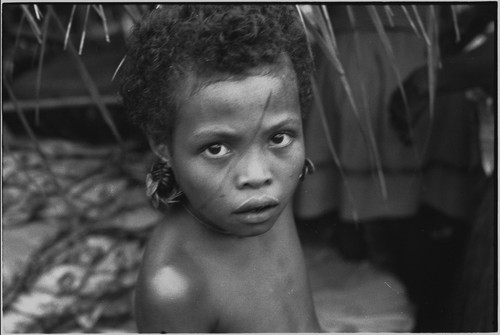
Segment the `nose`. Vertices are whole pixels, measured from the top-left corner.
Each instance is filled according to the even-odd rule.
[[[272,182],[272,176],[270,168],[265,155],[261,155],[255,152],[251,152],[246,154],[244,158],[239,163],[237,168],[238,172],[236,178],[237,187],[240,189],[250,188],[252,189],[256,189],[261,187],[270,185]]]

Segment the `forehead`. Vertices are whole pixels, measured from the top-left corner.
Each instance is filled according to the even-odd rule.
[[[174,132],[183,136],[196,134],[201,132],[206,133],[213,129],[220,129],[224,127],[229,131],[237,133],[255,133],[262,129],[266,130],[286,120],[301,123],[301,117],[297,85],[293,72],[282,71],[277,73],[262,75],[253,75],[242,78],[218,81],[200,86],[189,94],[184,93],[184,97],[181,101]]]
[[[272,77],[287,81],[290,84],[298,85],[294,68],[288,56],[283,55],[278,63],[266,65],[262,65],[252,68],[246,70],[242,73],[237,74],[222,72],[213,72],[211,71],[198,73],[195,71],[187,71],[179,87],[183,91],[178,96],[180,99],[179,103],[182,103],[182,100],[189,99],[196,94],[202,89],[210,85],[222,82],[238,82],[254,76],[263,76]]]
[[[195,90],[181,105],[181,111],[183,106],[198,107],[197,110],[202,117],[203,112],[210,110],[210,107],[220,107],[218,111],[222,113],[225,109],[238,108],[263,110],[268,109],[272,106],[278,108],[295,109],[293,105],[298,102],[298,91],[296,83],[293,77],[288,73],[281,72],[281,73],[270,75],[255,75],[242,78],[225,80],[204,84]],[[216,117],[216,113],[211,115]]]
[[[237,80],[218,81],[202,87],[195,93],[187,103],[192,103],[196,101],[202,104],[208,103],[218,105],[231,105],[249,108],[251,106],[258,109],[264,109],[269,107],[269,104],[284,103],[294,101],[294,97],[298,95],[296,88],[293,81],[288,80],[287,76],[283,75],[278,76],[262,75],[256,75]]]

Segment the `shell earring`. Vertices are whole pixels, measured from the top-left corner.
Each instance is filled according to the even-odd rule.
[[[150,199],[155,208],[159,208],[160,204],[163,204],[167,206],[180,202],[180,198],[183,194],[177,183],[172,169],[168,162],[169,161],[157,161],[152,166],[150,172],[146,177],[146,194]]]
[[[315,167],[313,163],[310,159],[306,158],[304,164],[301,174],[299,176],[299,180],[301,181],[305,180],[306,175],[311,174],[315,171]]]

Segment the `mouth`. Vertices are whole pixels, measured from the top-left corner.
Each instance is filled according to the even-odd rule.
[[[236,214],[253,213],[260,213],[275,207],[279,205],[279,201],[275,198],[270,196],[265,196],[258,198],[251,198],[244,202],[237,208],[235,212]]]
[[[272,208],[276,207],[276,205],[265,205],[263,206],[259,206],[251,208],[247,210],[237,211],[236,214],[255,213],[261,213]]]
[[[240,205],[233,213],[241,217],[246,221],[253,223],[257,223],[261,222],[266,221],[272,216],[272,209],[276,208],[279,204],[279,202],[276,198],[268,196],[258,198],[251,198]]]

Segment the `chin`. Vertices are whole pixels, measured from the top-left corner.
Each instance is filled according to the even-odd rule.
[[[240,237],[252,237],[262,235],[266,233],[271,230],[274,226],[277,220],[274,218],[262,223],[246,225],[244,229],[243,228],[238,231],[235,231],[234,234]]]
[[[245,224],[246,228],[239,230],[239,233],[234,234],[243,237],[249,237],[262,235],[270,231],[275,225],[279,220],[283,213],[286,207],[281,209],[276,213],[269,219],[264,222],[260,223],[249,223]]]
[[[257,227],[253,227],[252,229],[250,229],[248,233],[244,235],[241,236],[244,237],[252,237],[261,235],[266,233],[275,225],[273,224],[263,224]]]

